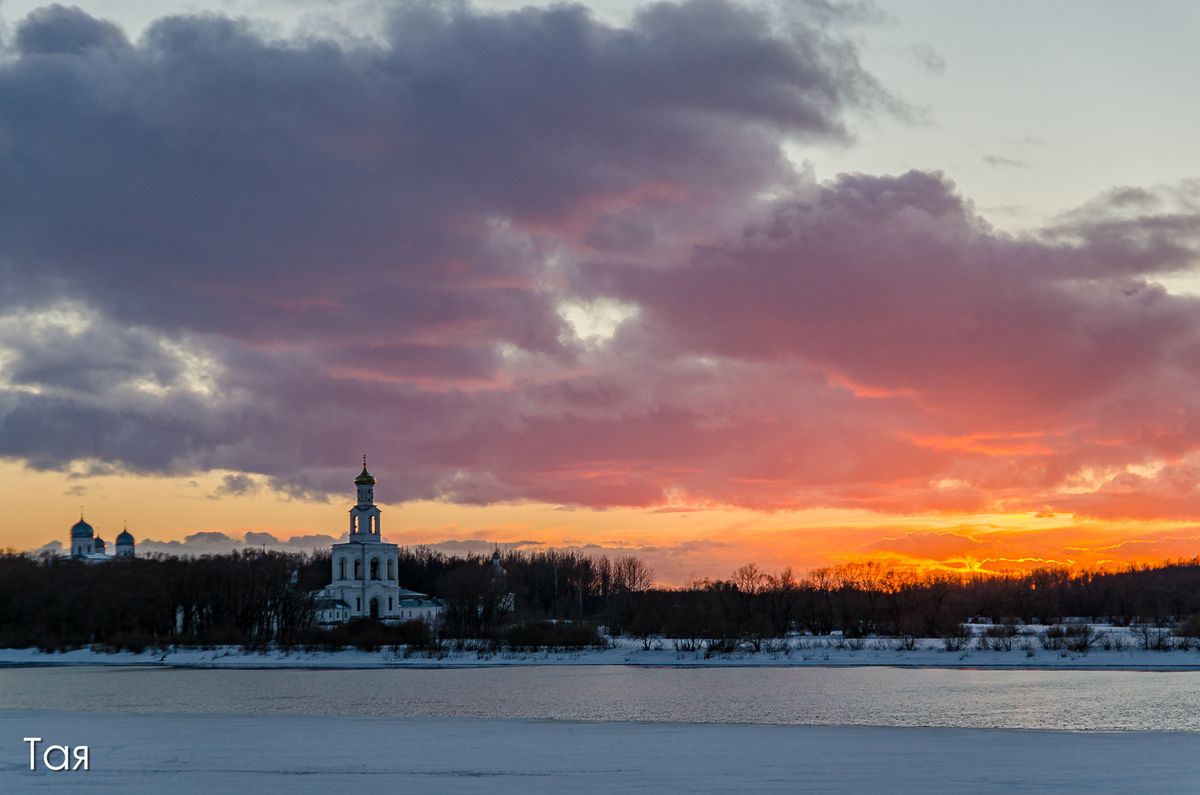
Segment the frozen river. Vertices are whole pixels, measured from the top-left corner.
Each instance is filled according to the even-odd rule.
[[[1063,729],[1081,731],[1200,731],[1200,672],[986,670],[870,668],[657,668],[614,666],[530,666],[501,668],[354,670],[213,670],[126,667],[0,668],[0,709],[50,711],[268,716],[293,715],[596,721],[1033,729]]]
[[[92,666],[0,669],[0,792],[190,793],[389,793],[666,792],[977,793],[1050,792],[1127,793],[1189,790],[1200,776],[1200,672],[1055,671],[865,668],[654,668],[619,666],[548,666],[423,670],[230,670]],[[88,772],[29,771],[28,737],[91,748]]]

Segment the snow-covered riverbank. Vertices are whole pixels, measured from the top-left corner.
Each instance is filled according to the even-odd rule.
[[[644,723],[591,723],[453,719],[388,719],[352,717],[123,715],[0,711],[0,792],[207,793],[414,792],[507,793],[539,791],[692,792],[951,793],[1074,792],[1113,793],[1182,791],[1200,778],[1200,733],[1089,733],[948,729]],[[29,771],[28,736],[90,747],[90,771]]]
[[[33,649],[0,649],[0,666],[111,665],[151,665],[214,668],[366,668],[543,665],[732,666],[891,666],[910,667],[1067,669],[1200,670],[1200,649],[1159,651],[1140,649],[1130,639],[1123,639],[1116,648],[1105,649],[1101,644],[1086,652],[1044,649],[1035,638],[1025,638],[1008,651],[983,650],[974,645],[968,649],[948,652],[940,639],[917,640],[909,650],[890,639],[855,641],[821,638],[800,638],[766,644],[760,652],[745,650],[707,656],[704,650],[676,650],[668,640],[646,650],[638,640],[616,639],[610,648],[571,651],[510,652],[490,653],[449,650],[437,653],[384,649],[372,652],[349,649],[335,652],[282,651],[252,652],[233,647],[181,648],[159,651],[109,653],[87,649],[47,654]]]

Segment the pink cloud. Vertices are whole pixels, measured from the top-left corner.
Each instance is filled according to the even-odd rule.
[[[242,23],[220,17],[160,19],[136,43],[80,11],[48,9],[26,18],[0,74],[7,156],[0,160],[0,340],[7,351],[0,454],[51,469],[84,458],[142,473],[227,469],[268,475],[274,487],[305,497],[342,491],[347,464],[368,449],[400,499],[430,498],[469,503],[532,500],[589,507],[729,504],[769,511],[820,506],[869,509],[884,514],[1066,511],[1103,517],[1200,517],[1188,463],[1200,448],[1200,300],[1168,292],[1153,280],[1194,263],[1200,220],[1179,197],[1126,187],[1101,196],[1036,234],[1015,237],[990,228],[942,173],[915,171],[896,176],[845,175],[821,185],[790,166],[784,147],[794,141],[848,141],[852,114],[900,107],[859,64],[853,41],[827,19],[776,26],[765,12],[725,1],[651,5],[617,28],[569,6],[517,12],[403,9],[377,45],[266,40]],[[607,339],[580,341],[559,309],[603,298],[631,309]],[[87,321],[84,330],[32,321],[66,307]]]

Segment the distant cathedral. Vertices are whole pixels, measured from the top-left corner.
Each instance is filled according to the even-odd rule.
[[[321,591],[317,606],[317,620],[323,624],[340,623],[355,618],[368,618],[396,622],[420,620],[435,624],[441,618],[443,607],[442,602],[427,595],[400,587],[398,579],[398,545],[382,541],[380,527],[381,509],[374,504],[375,477],[368,471],[364,454],[362,471],[354,480],[358,501],[349,511],[349,534],[347,542],[332,545],[331,584]]]
[[[85,521],[81,512],[80,519],[70,529],[71,544],[69,558],[89,562],[104,562],[114,559],[107,552],[106,542],[95,534],[94,528]],[[115,558],[133,558],[135,554],[135,540],[126,527],[115,539]]]

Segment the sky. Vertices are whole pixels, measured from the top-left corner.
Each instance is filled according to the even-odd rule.
[[[63,542],[81,510],[107,539],[127,524],[146,550],[207,552],[247,545],[309,550],[342,535],[361,454],[370,456],[387,540],[457,551],[559,547],[646,557],[664,584],[725,575],[745,563],[801,570],[858,560],[957,571],[1012,571],[1047,565],[1102,568],[1200,553],[1200,280],[1195,272],[1200,235],[1200,114],[1186,82],[1200,64],[1189,39],[1200,13],[1192,3],[879,2],[530,4],[503,2],[85,2],[72,7],[0,1],[0,503],[0,546],[26,550]]]

